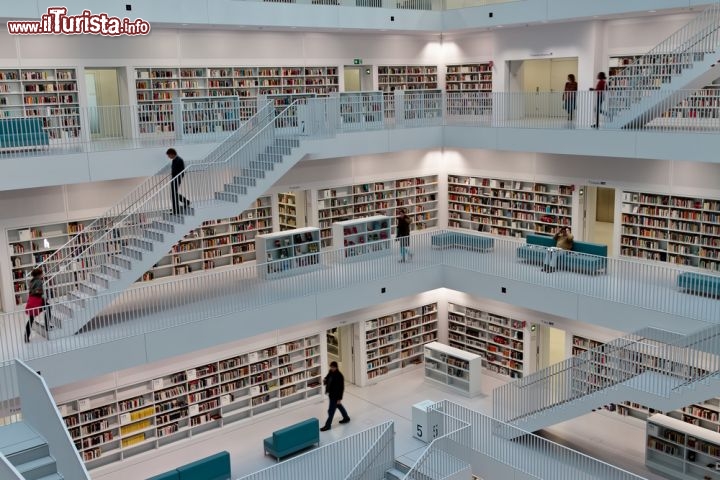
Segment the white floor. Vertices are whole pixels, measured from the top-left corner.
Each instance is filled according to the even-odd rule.
[[[225,449],[231,453],[233,477],[238,477],[272,465],[275,461],[263,455],[262,440],[274,430],[309,417],[325,418],[326,401],[317,400],[298,407],[279,411],[263,417],[209,433],[91,471],[93,480],[140,480]],[[491,413],[491,390],[504,382],[488,375],[483,377],[483,394],[472,399],[436,387],[424,382],[422,369],[414,368],[408,372],[364,388],[348,385],[344,402],[352,419],[348,425],[338,425],[338,414],[332,429],[321,436],[321,442],[331,442],[388,420],[395,421],[395,455],[409,465],[422,453],[425,444],[411,437],[411,405],[426,399],[437,401],[448,399],[487,414]],[[649,473],[644,466],[644,422],[605,411],[598,411],[548,429],[542,434],[555,441],[652,480],[660,480],[664,477]]]

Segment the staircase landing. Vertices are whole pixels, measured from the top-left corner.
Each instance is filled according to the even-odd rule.
[[[31,427],[22,422],[0,427],[0,453],[7,457],[20,452],[42,446],[46,443]]]

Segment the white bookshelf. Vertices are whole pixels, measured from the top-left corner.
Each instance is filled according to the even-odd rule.
[[[474,308],[453,303],[448,303],[448,345],[478,355],[481,359],[480,365],[489,372],[500,377],[521,378],[525,373],[525,359],[529,357],[529,346],[525,339],[527,327],[526,322]]]
[[[278,205],[279,227],[280,231],[292,230],[297,228],[297,199],[295,194],[291,192],[287,193],[278,193]]]
[[[432,303],[371,319],[361,323],[364,341],[362,348],[362,357],[366,367],[360,381],[362,386],[379,379],[383,379],[404,371],[409,367],[422,364],[424,353],[423,346],[428,343],[436,341],[438,337],[438,318],[437,303]]]
[[[80,139],[81,126],[76,72],[75,68],[35,68],[31,69],[0,69],[0,118],[13,117],[36,117],[42,120],[43,128],[47,132],[51,142],[57,140],[65,142],[75,139]]]
[[[201,133],[203,134],[212,133],[230,132],[236,130],[239,126],[241,122],[240,116],[241,116],[240,110],[241,104],[239,98],[235,96],[228,96],[224,97],[203,97],[187,98],[183,100],[182,104],[183,134],[189,135]]]
[[[481,392],[481,356],[437,342],[433,342],[424,345],[425,379],[433,383],[449,387],[468,396],[475,396]]]
[[[492,81],[493,77],[492,68],[488,61],[483,63],[453,64],[447,65],[445,78],[446,92],[492,92]]]
[[[375,216],[337,222],[332,225],[333,243],[338,249],[344,249],[343,259],[360,259],[365,258],[369,255],[377,255],[389,253],[391,245],[392,218],[385,216],[377,215]]]
[[[558,226],[570,226],[572,221],[573,185],[567,185],[485,177],[454,175],[448,176],[448,207],[449,213],[448,226],[452,228],[461,228],[481,231],[490,234],[523,238],[532,233],[554,233]]]
[[[257,199],[250,208],[234,217],[205,221],[200,228],[192,230],[179,242],[172,247],[171,251],[142,276],[141,280],[148,281],[171,276],[176,276],[233,265],[255,260],[256,256],[255,236],[272,232],[272,210],[270,197],[265,196]]]
[[[442,90],[438,89],[425,89],[423,90],[395,90],[394,94],[395,116],[396,122],[401,125],[415,125],[422,126],[435,124],[432,120],[442,118],[443,114],[443,101]]]
[[[689,480],[720,479],[720,434],[661,414],[649,416],[647,423],[646,436],[646,455],[645,462],[647,467],[669,478],[681,480]]]
[[[366,130],[372,128],[383,128],[384,106],[383,93],[379,91],[376,92],[343,92],[339,94],[340,110],[340,117],[343,130]]]
[[[574,356],[579,355],[585,352],[602,346],[605,342],[602,342],[578,335],[573,335],[572,338],[571,355]]]
[[[258,261],[263,262],[258,265],[260,275],[265,278],[273,278],[286,275],[290,275],[315,268],[320,266],[319,250],[320,246],[320,230],[315,227],[305,227],[292,230],[256,236],[256,248]]]
[[[391,65],[389,66],[378,66],[378,80],[379,90],[386,92],[405,90],[419,90],[436,89],[438,86],[438,66],[427,66]]]
[[[321,342],[319,335],[311,335],[210,362],[191,368],[97,393],[85,398],[64,398],[57,404],[76,447],[89,468],[94,468],[124,459],[193,436],[318,396],[322,394]]]
[[[661,194],[632,191],[623,191],[620,241],[621,247],[621,255],[696,267],[720,271],[720,200],[700,197]]]
[[[399,207],[405,208],[413,221],[411,228],[415,231],[438,226],[438,177],[431,176],[408,177],[326,188],[318,190],[318,216],[321,232],[322,248],[333,246],[332,223],[379,215],[395,218]]]

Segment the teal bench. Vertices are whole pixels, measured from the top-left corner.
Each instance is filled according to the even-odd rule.
[[[49,135],[43,128],[42,118],[13,117],[11,118],[0,118],[0,149],[11,149],[41,147],[49,145]]]
[[[179,467],[175,470],[169,471],[153,477],[147,480],[231,480],[230,454],[226,451],[224,451],[216,454]]]
[[[431,246],[434,248],[444,249],[449,248],[459,248],[469,250],[484,252],[491,251],[494,247],[494,238],[474,234],[459,232],[445,232],[436,234],[431,237]]]
[[[716,297],[720,297],[720,277],[701,273],[691,272],[683,272],[678,275],[677,280],[677,284],[680,289],[687,293]]]
[[[316,417],[306,420],[273,432],[272,437],[264,438],[264,449],[266,455],[272,455],[278,460],[315,445],[319,445],[319,421]]]
[[[580,273],[593,274],[607,273],[607,246],[588,242],[574,241],[572,251],[558,251],[557,269]],[[552,236],[545,235],[529,234],[526,239],[527,243],[517,248],[517,257],[529,264],[541,265],[544,261],[547,248],[556,246]]]

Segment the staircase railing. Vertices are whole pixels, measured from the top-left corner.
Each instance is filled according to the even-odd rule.
[[[716,374],[720,368],[720,349],[702,349],[702,344],[712,334],[717,335],[718,326],[711,326],[693,335],[686,337],[675,334],[658,335],[656,329],[646,329],[610,342],[565,360],[519,380],[499,387],[493,391],[493,413],[496,418],[510,422],[528,417],[600,391],[631,381],[634,389],[666,398],[678,390]]]
[[[386,471],[392,468],[395,459],[394,438],[395,432],[393,422],[389,422],[383,425],[384,429],[379,437],[348,475],[344,478],[346,480],[382,479]]]
[[[157,196],[159,190],[169,190],[171,183],[169,164],[142,183],[110,209],[89,224],[80,229],[72,238],[41,262],[38,267],[43,269],[45,276],[45,286],[49,292],[57,294],[57,276],[66,272],[77,272],[95,264],[98,246],[102,245],[103,252],[111,251],[109,244],[118,242],[120,238],[128,237],[124,232],[129,226],[134,227],[143,222],[136,215],[154,213],[146,210],[150,199]],[[206,158],[202,165],[218,164],[235,153],[261,128],[275,119],[275,107],[268,103],[215,148]],[[183,173],[197,171],[199,164],[187,164]],[[170,196],[166,192],[167,200],[157,207],[162,212],[170,203]],[[134,224],[128,225],[128,219],[134,219]],[[131,232],[136,232],[136,228],[130,228]]]
[[[611,117],[629,109],[644,98],[656,95],[661,87],[680,75],[696,61],[702,61],[705,55],[716,52],[720,44],[720,3],[715,3],[677,31],[646,53],[624,67],[621,72],[611,78],[609,86],[610,91],[603,94],[608,96],[606,110]]]
[[[257,472],[240,477],[238,480],[273,480],[282,479],[305,480],[335,480],[344,479],[358,464],[370,449],[381,439],[388,435],[393,438],[394,424],[390,421],[346,437],[338,441],[326,444],[302,454]],[[381,477],[366,477],[369,478],[383,478]]]

